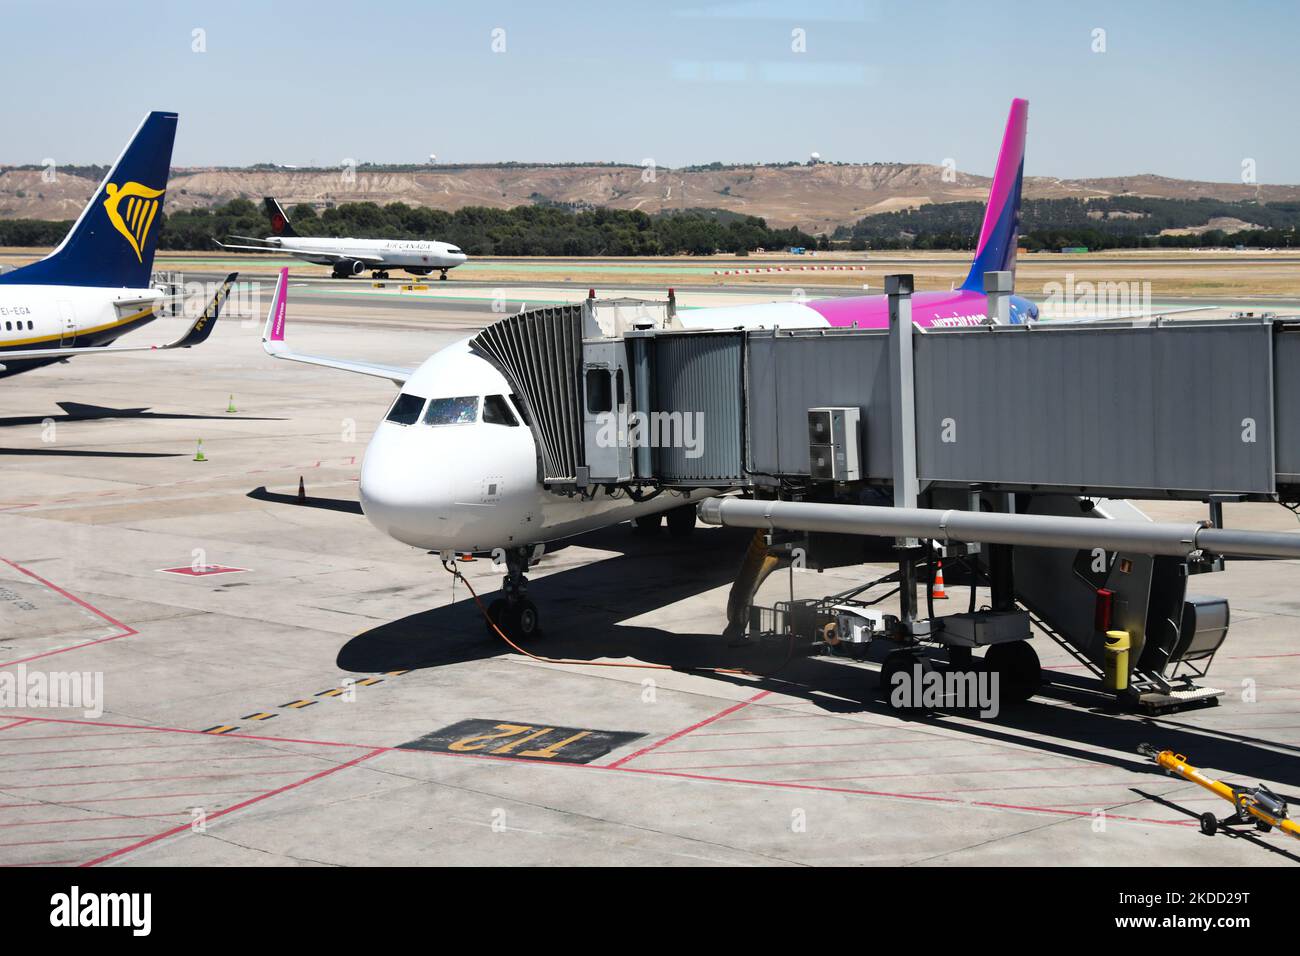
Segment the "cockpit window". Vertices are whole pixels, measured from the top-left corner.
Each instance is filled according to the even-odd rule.
[[[531,426],[531,424],[526,406],[525,404],[517,394],[511,393],[510,400],[518,414],[525,424]]]
[[[401,425],[411,425],[419,420],[420,413],[425,403],[425,398],[409,393],[402,393],[397,397],[385,420]]]
[[[425,425],[447,425],[473,423],[477,420],[479,399],[476,395],[447,398],[435,398],[431,400],[423,420]]]
[[[517,427],[519,423],[502,395],[489,395],[484,399],[483,414],[483,423]]]
[[[461,249],[454,247],[450,247],[445,251],[449,254],[454,255],[458,255],[462,254]]]

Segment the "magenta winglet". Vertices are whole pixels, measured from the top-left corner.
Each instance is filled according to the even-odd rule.
[[[285,324],[287,305],[287,283],[288,267],[280,269],[280,278],[277,284],[272,326],[270,332],[269,340],[273,342],[284,342]]]

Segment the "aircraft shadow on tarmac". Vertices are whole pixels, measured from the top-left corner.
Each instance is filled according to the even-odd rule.
[[[742,667],[758,677],[709,671],[714,679],[802,698],[832,713],[894,714],[881,699],[878,674],[833,657],[810,656],[780,640],[729,648],[719,635],[725,622],[718,613],[715,633],[679,633],[644,624],[621,623],[732,582],[749,539],[748,531],[697,528],[690,541],[636,535],[625,525],[581,536],[571,543],[620,553],[615,557],[559,571],[530,581],[530,595],[541,608],[544,636],[528,649],[539,656],[577,660],[628,659],[684,671]],[[1165,773],[1135,752],[1145,742],[1191,756],[1201,766],[1230,768],[1240,778],[1258,777],[1300,790],[1300,748],[1226,730],[1176,723],[1180,718],[1143,717],[1115,712],[1107,699],[1078,675],[1044,672],[1048,680],[1038,698],[983,720],[954,720],[940,712],[897,719],[939,727],[990,743],[1010,745],[1162,778]],[[341,649],[336,663],[346,671],[365,672],[436,667],[515,653],[489,632],[468,594],[449,605],[424,611],[359,634]],[[879,662],[891,647],[876,641],[866,659]],[[496,595],[480,593],[485,605]],[[1300,799],[1283,793],[1288,802],[1300,803]]]
[[[73,457],[90,458],[146,459],[186,457],[180,453],[140,452],[92,450],[41,447],[43,448],[14,448],[0,447],[0,457],[7,456]]]
[[[296,494],[271,492],[263,485],[245,495],[249,498],[270,503],[290,505],[361,515],[364,513],[359,502],[347,499],[325,498],[314,496],[307,496],[300,502]]]
[[[65,414],[50,416],[20,416],[0,417],[0,427],[12,427],[41,425],[48,421],[57,423],[111,419],[154,420],[221,420],[244,421],[283,421],[283,418],[245,416],[234,413],[214,414],[210,415],[154,412],[147,407],[127,408],[116,408],[72,402],[56,402]]]

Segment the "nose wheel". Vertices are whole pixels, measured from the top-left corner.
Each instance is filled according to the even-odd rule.
[[[517,642],[534,640],[541,636],[539,608],[526,596],[527,586],[526,572],[532,548],[516,548],[506,553],[507,572],[503,579],[502,589],[504,596],[496,599],[489,605],[488,615],[492,622],[512,640]],[[497,636],[495,629],[490,625],[486,625],[490,635]]]

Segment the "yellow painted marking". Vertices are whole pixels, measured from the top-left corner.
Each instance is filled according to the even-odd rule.
[[[450,744],[448,750],[455,752],[464,752],[480,750],[487,746],[487,742],[528,732],[534,728],[527,725],[497,724],[496,728],[502,732],[468,737]]]
[[[535,739],[551,732],[553,728],[546,727],[512,741],[491,751],[492,754],[505,754],[509,753],[522,744]]]
[[[382,678],[375,677],[371,677],[356,682],[356,686],[369,686],[377,683],[382,682]]]
[[[215,727],[207,729],[203,733],[208,734],[219,735],[228,733],[239,728],[235,725],[220,725]]]
[[[265,720],[277,716],[273,713],[269,712],[259,712],[248,715],[241,719],[254,720]]]
[[[317,701],[310,699],[300,699],[281,706],[289,708],[298,709],[315,704]]]
[[[385,672],[387,676],[399,676],[411,672],[408,670],[393,670],[395,671]]]
[[[558,755],[559,751],[565,746],[586,736],[590,735],[591,731],[581,731],[567,739],[538,750],[524,751],[519,754],[523,757],[534,757],[546,759],[550,759]]]
[[[346,691],[341,688],[334,688],[329,690],[317,693],[315,697],[334,697],[342,694]]]

